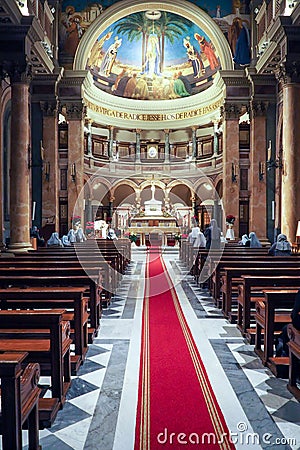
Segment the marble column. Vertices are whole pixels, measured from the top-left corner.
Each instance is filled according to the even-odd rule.
[[[54,217],[55,230],[59,230],[59,178],[58,155],[58,138],[57,101],[50,102],[46,102],[41,102],[41,107],[43,114],[43,139],[42,143],[44,151],[43,152],[43,163],[42,186],[42,217]]]
[[[165,162],[169,163],[170,161],[170,149],[169,132],[171,132],[167,129],[164,130],[165,136]]]
[[[113,156],[113,152],[114,136],[114,128],[115,127],[111,126],[109,128],[109,145],[108,152],[109,160],[111,161]]]
[[[239,184],[240,180],[239,173],[239,124],[240,108],[238,104],[234,103],[226,103],[223,110],[224,114],[223,140],[223,196],[222,200],[223,202],[224,216],[228,215],[232,215],[236,217],[235,226],[235,235],[238,236],[239,224]],[[224,235],[226,234],[226,229],[223,229]],[[222,227],[223,223],[218,225]]]
[[[136,156],[135,161],[136,163],[140,163],[141,161],[141,153],[140,140],[140,136],[141,130],[137,129],[136,132]]]
[[[249,231],[255,231],[259,239],[266,240],[267,230],[267,212],[266,189],[266,173],[261,180],[259,175],[261,170],[261,164],[265,165],[266,159],[266,150],[267,146],[266,137],[266,119],[267,105],[265,102],[252,100],[251,103],[250,145],[250,168],[249,187],[251,192],[249,214]]]
[[[88,156],[92,156],[92,128],[91,123],[92,125],[92,120],[90,119],[89,118],[86,122],[85,128],[85,132],[87,136],[87,154]]]
[[[31,249],[30,236],[31,216],[30,193],[30,174],[29,165],[31,164],[30,139],[29,104],[29,84],[31,80],[30,76],[25,72],[18,74],[15,71],[11,79],[11,155],[10,178],[10,242],[9,249],[14,252],[23,252]]]
[[[84,127],[85,107],[82,101],[80,99],[79,101],[66,104],[66,118],[68,122],[68,171],[68,208],[70,219],[75,215],[81,217],[83,222],[83,213],[84,215],[83,206],[84,168]],[[84,228],[84,223],[81,224]]]
[[[300,164],[300,110],[299,106],[300,102],[300,83],[294,83],[288,82],[283,87],[283,132],[282,139],[283,147],[282,194],[282,205],[281,230],[287,237],[290,242],[295,242],[296,236],[297,223],[300,219]]]
[[[213,151],[215,158],[218,155],[219,151],[219,141],[218,137],[219,127],[219,123],[220,122],[216,121],[214,123],[214,127],[213,144]]]
[[[197,127],[192,127],[192,157],[194,160],[197,156],[197,139],[196,137]]]

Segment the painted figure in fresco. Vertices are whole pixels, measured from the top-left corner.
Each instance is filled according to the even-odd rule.
[[[149,92],[147,82],[145,78],[145,74],[143,74],[139,79],[136,84],[134,92],[133,97],[137,99],[147,99],[149,95]]]
[[[177,73],[174,73],[173,78],[173,88],[175,93],[177,97],[185,97],[190,95],[188,91],[187,91],[183,82],[179,77]]]
[[[233,21],[228,33],[228,39],[234,56],[233,59],[236,64],[244,66],[250,64],[250,40],[249,31],[245,23],[241,18],[237,17],[233,19]]]
[[[119,39],[116,35],[114,43],[109,46],[109,47],[105,54],[100,66],[99,73],[104,76],[109,77],[111,73],[113,65],[116,59],[118,50],[122,43],[122,39]]]
[[[200,48],[201,52],[203,52],[206,56],[208,60],[210,68],[214,71],[219,65],[219,63],[217,58],[212,47],[211,43],[206,40],[204,36],[200,36],[197,32],[194,36],[197,41],[198,41]]]
[[[157,36],[153,34],[151,34],[148,39],[146,55],[145,70],[142,72],[146,74],[150,77],[153,77],[154,74],[159,76],[160,72],[160,68],[159,70],[160,62],[160,53],[159,42]]]
[[[70,55],[74,56],[81,37],[82,37],[83,33],[83,28],[82,30],[81,23],[82,19],[80,15],[76,14],[70,15],[70,12],[66,17],[66,18],[62,23],[66,30],[66,35],[63,47],[64,51]]]
[[[182,74],[182,71],[179,71],[178,74],[178,79],[180,79],[183,83],[187,92],[190,94],[192,94],[192,88],[190,83],[187,77]]]
[[[122,70],[118,75],[111,89],[113,92],[117,90],[118,88],[119,83],[121,79],[125,76],[126,72],[126,69],[122,69]]]
[[[188,58],[192,65],[194,74],[194,78],[198,78],[203,74],[205,73],[203,62],[199,53],[193,46],[190,42],[190,37],[187,37],[183,39],[183,44],[186,49],[187,54]]]
[[[101,62],[102,56],[102,48],[104,44],[105,41],[110,39],[113,33],[111,31],[107,33],[101,38],[96,43],[92,49],[91,54],[89,60],[89,66],[92,67],[97,67],[99,68]]]
[[[123,75],[121,77],[118,82],[117,87],[113,92],[113,94],[122,97],[124,94],[124,92],[126,88],[126,86],[130,78],[129,74],[125,71]],[[123,73],[122,71],[121,73]]]
[[[126,85],[123,96],[127,98],[132,98],[136,87],[137,81],[137,73],[133,73],[131,77],[129,79]]]

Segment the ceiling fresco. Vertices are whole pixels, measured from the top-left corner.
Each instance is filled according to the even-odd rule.
[[[249,8],[250,0],[190,0],[190,2],[196,5],[208,13],[211,17],[215,17],[219,15],[223,17],[231,14],[236,12],[236,8],[239,8],[241,14],[249,14],[250,12]],[[89,7],[96,5],[103,10],[112,5],[118,2],[115,0],[100,0],[96,1],[82,0],[63,0],[62,4],[62,8],[63,12],[70,4],[74,7],[76,11],[81,11]]]
[[[84,57],[82,63],[91,74],[95,87],[114,96],[139,100],[169,100],[187,97],[203,92],[212,85],[221,66],[222,55],[218,54],[219,47],[216,36],[205,26],[206,33],[201,27],[201,22],[194,23],[184,15],[166,10],[145,9],[141,11],[118,17],[116,21],[110,20],[105,29],[99,28],[99,35]],[[236,0],[220,3],[210,1],[210,9],[206,8],[206,2],[193,2],[212,15],[212,19],[220,28],[230,45],[235,68],[250,64],[250,45],[248,3]],[[59,45],[61,62],[71,69],[72,58],[74,58],[81,38],[89,27],[114,1],[100,2],[92,2],[77,0],[71,0],[72,4],[63,3],[60,22]]]
[[[213,43],[203,30],[184,17],[169,12],[150,10],[129,15],[114,23],[110,27],[103,31],[92,48],[90,56],[87,62],[87,69],[91,71],[96,86],[107,92],[118,96],[140,100],[159,100],[185,97],[196,94],[211,86],[214,76],[220,67],[220,62]]]

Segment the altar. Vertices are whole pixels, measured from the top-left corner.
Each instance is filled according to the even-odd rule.
[[[176,234],[180,233],[180,230],[176,223],[175,217],[168,217],[160,216],[162,217],[152,216],[147,217],[143,216],[136,216],[132,221],[128,231],[137,235],[140,240],[140,245],[145,245],[149,241],[159,241],[161,245],[165,246],[168,245],[168,240],[174,239]]]
[[[155,186],[151,185],[152,197],[150,200],[144,202],[144,211],[131,218],[131,222],[128,231],[137,235],[137,236],[140,241],[140,245],[146,245],[152,242],[158,243],[160,245],[167,246],[169,241],[174,239],[176,234],[180,234],[180,229],[177,225],[176,218],[170,214],[162,210],[162,202],[155,199]]]

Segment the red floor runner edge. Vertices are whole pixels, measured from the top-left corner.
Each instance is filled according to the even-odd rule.
[[[184,316],[175,290],[172,286],[172,282],[160,254],[151,251],[147,257],[145,290],[142,323],[142,336],[135,444],[135,450],[178,449],[182,447],[186,449],[195,448],[228,450],[236,448],[230,441],[230,435],[220,408],[217,402],[202,361]]]

